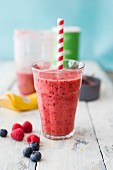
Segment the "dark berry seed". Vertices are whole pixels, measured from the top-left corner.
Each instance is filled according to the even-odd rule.
[[[28,147],[23,150],[23,155],[28,158],[29,158],[33,151],[31,147]]]
[[[0,129],[0,136],[2,137],[6,137],[8,133],[6,129]]]
[[[35,142],[31,142],[30,144],[30,148],[31,147],[33,151],[38,151],[39,149],[39,143]]]
[[[34,162],[40,161],[41,157],[41,153],[38,151],[34,151],[30,156],[30,160]]]

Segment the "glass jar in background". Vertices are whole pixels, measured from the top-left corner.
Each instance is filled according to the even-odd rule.
[[[33,76],[31,68],[31,64],[36,61],[41,59],[42,60],[52,60],[53,50],[54,34],[52,31],[48,30],[38,30],[34,31],[30,30],[15,30],[14,35],[14,55],[16,68],[17,82],[19,90],[22,95],[27,95],[35,92],[33,78]]]

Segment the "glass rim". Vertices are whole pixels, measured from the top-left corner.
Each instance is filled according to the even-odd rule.
[[[49,60],[38,60],[32,63],[31,68],[32,68],[32,70],[35,70],[35,71],[40,71],[40,72],[50,71],[48,73],[53,73],[56,74],[56,72],[58,73],[62,73],[62,70],[57,70],[57,67],[56,68],[51,68],[49,69],[48,67],[47,69],[41,69],[40,68],[39,69],[34,67],[37,64],[38,65],[38,63],[52,63],[52,61]],[[70,69],[68,67],[67,70],[71,71],[71,72],[73,72],[78,70],[79,71],[79,70],[82,70],[84,68],[85,64],[82,62],[81,61],[73,60],[73,59],[65,59],[63,60],[63,63],[64,61],[73,61],[76,62],[77,64],[79,64],[79,67],[78,68]],[[55,70],[56,72],[52,71]]]

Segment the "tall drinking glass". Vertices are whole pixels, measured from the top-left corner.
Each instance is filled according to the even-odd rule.
[[[64,60],[64,68],[62,71],[58,71],[57,69],[52,67],[52,63],[49,61],[39,61],[33,64],[32,65],[32,70],[33,72],[35,89],[37,93],[38,99],[39,108],[42,126],[42,130],[45,137],[52,139],[64,139],[73,136],[75,130],[74,129],[75,116],[79,94],[81,84],[82,76],[84,65],[83,63],[73,60]]]

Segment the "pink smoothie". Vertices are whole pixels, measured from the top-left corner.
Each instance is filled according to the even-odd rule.
[[[35,87],[38,95],[39,108],[41,117],[43,132],[46,134],[57,136],[64,136],[70,134],[74,129],[74,123],[75,115],[77,104],[79,93],[81,81],[81,77],[79,73],[74,71],[74,72],[65,70],[61,72],[63,73],[61,74],[55,74],[55,70],[54,73],[48,73],[51,71],[45,72],[41,72],[34,76],[35,83]]]
[[[19,90],[22,95],[27,95],[35,92],[34,85],[33,74],[31,73],[25,73],[17,72],[17,82]]]

